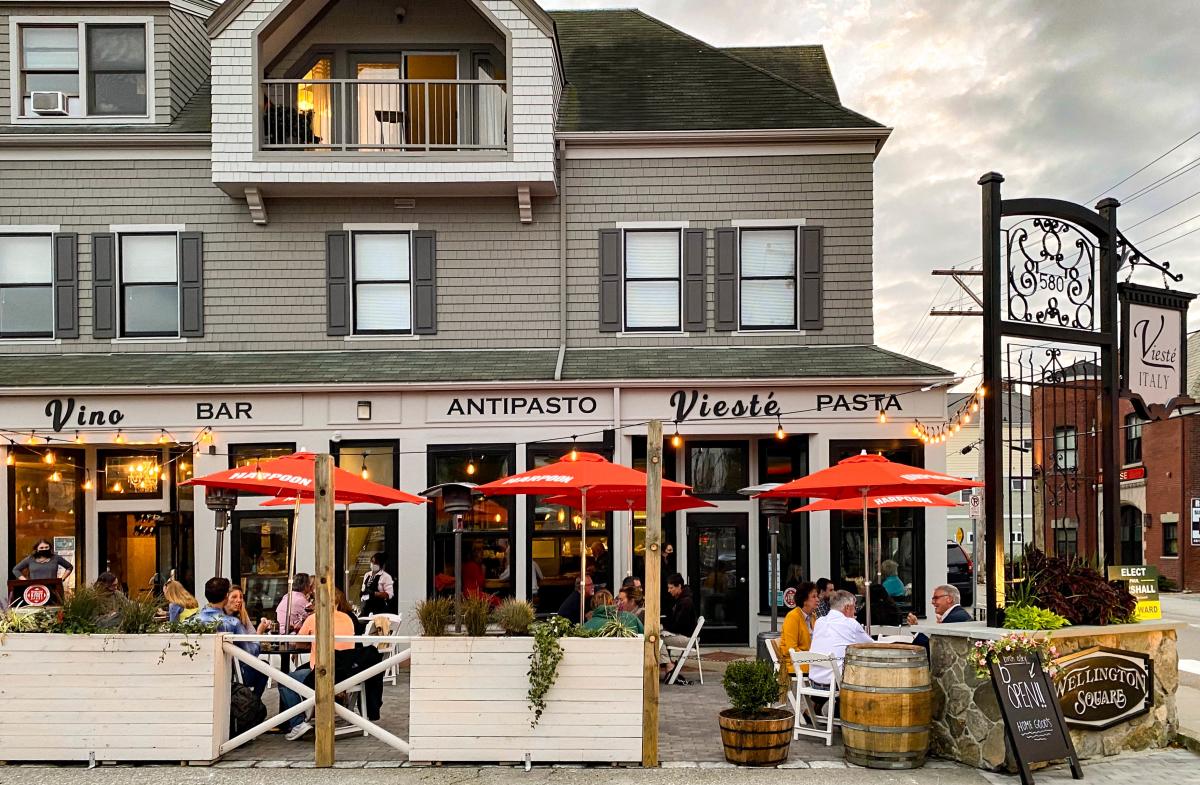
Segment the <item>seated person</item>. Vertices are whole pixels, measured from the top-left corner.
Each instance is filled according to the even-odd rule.
[[[632,583],[621,588],[618,592],[617,605],[619,609],[635,616],[644,627],[645,617],[644,595],[640,586]]]
[[[193,618],[202,624],[215,624],[217,632],[236,634],[245,634],[241,620],[227,611],[226,605],[232,587],[228,578],[214,577],[205,582],[204,593],[207,604]],[[235,644],[251,655],[257,657],[260,652],[260,644],[250,641],[242,641]],[[243,674],[250,669],[243,669]]]
[[[809,651],[813,629],[818,619],[817,610],[819,601],[817,588],[813,582],[800,582],[796,595],[799,604],[785,616],[777,648],[780,660],[780,683],[787,687],[794,670],[789,651]],[[802,669],[806,674],[808,670],[806,665],[802,665]]]
[[[847,591],[838,590],[830,601],[830,613],[826,616],[818,619],[814,627],[809,651],[831,655],[840,673],[844,660],[846,646],[857,643],[873,643],[872,639],[855,618],[855,597]],[[809,680],[813,686],[819,689],[827,689],[833,681],[834,674],[828,665],[815,663],[810,666]]]
[[[667,647],[683,649],[687,646],[698,622],[691,591],[680,573],[674,573],[667,579],[667,590],[673,601],[670,614],[666,620],[661,636],[664,645],[661,650],[660,666],[665,676],[671,664],[667,652]]]
[[[883,577],[882,586],[889,596],[895,598],[901,598],[907,595],[907,591],[904,582],[898,575],[898,564],[893,560],[889,559],[882,562],[881,569]]]
[[[558,615],[563,617],[575,623],[581,623],[586,620],[580,618],[580,587],[582,586],[585,598],[589,598],[595,593],[595,585],[590,575],[580,579],[576,579],[575,588],[562,603],[557,611]]]
[[[357,633],[354,616],[343,609],[350,607],[341,589],[335,587],[335,607],[333,618],[335,636],[353,636]],[[335,655],[334,678],[337,682],[349,674],[338,672],[352,670],[353,655],[356,644],[352,641],[334,640]],[[295,647],[312,649],[312,657],[308,664],[291,672],[291,678],[313,687],[315,667],[320,664],[316,659],[316,651],[310,642],[297,642]],[[289,741],[299,739],[313,727],[304,715],[298,715],[287,720],[288,732],[286,737]],[[285,711],[299,704],[302,700],[299,694],[283,684],[279,684],[280,712]],[[298,633],[302,636],[315,635],[317,618],[315,613],[305,620]]]
[[[960,606],[961,596],[959,591],[956,587],[947,584],[934,587],[931,598],[931,602],[934,610],[937,623],[960,623],[973,621],[972,615]],[[914,614],[909,613],[906,620],[909,625],[917,624],[918,620]]]
[[[171,579],[164,585],[163,594],[168,603],[168,618],[170,622],[174,622],[188,619],[199,612],[199,604],[195,597],[178,581]]]
[[[592,611],[587,621],[583,625],[585,629],[596,631],[600,630],[611,620],[615,620],[633,632],[639,634],[644,634],[644,628],[642,622],[633,614],[619,608],[610,592],[606,590],[596,591],[592,598]]]
[[[902,622],[903,617],[895,601],[880,584],[872,583],[870,587],[871,605],[871,621],[873,625],[899,626]],[[861,624],[866,624],[866,609],[865,604],[857,610],[856,618]]]

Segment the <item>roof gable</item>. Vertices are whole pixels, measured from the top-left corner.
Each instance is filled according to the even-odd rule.
[[[801,86],[836,103],[840,103],[839,94],[823,46],[819,45],[799,45],[771,47],[727,47],[720,51],[739,58],[775,75]]]
[[[837,101],[763,67],[742,56],[709,45],[637,10],[551,11],[557,26],[568,86],[560,106],[559,131],[629,131],[882,128],[881,124],[840,105]],[[795,62],[795,53],[774,60]],[[783,69],[781,62],[774,63],[778,71]],[[750,57],[765,58],[753,52]]]

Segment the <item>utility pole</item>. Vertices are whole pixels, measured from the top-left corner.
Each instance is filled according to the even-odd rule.
[[[317,666],[315,673],[315,766],[319,768],[332,768],[335,759],[334,744],[334,627],[333,622],[334,600],[333,568],[334,554],[334,492],[332,478],[332,457],[328,454],[318,454],[315,460],[315,560],[317,580],[316,597],[316,630],[313,654]]]

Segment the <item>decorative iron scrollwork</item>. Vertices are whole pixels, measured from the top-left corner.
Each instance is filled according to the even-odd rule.
[[[1118,230],[1116,244],[1116,251],[1121,260],[1121,267],[1128,263],[1130,276],[1137,267],[1146,267],[1160,272],[1164,279],[1164,285],[1168,280],[1178,283],[1182,281],[1184,277],[1181,273],[1177,274],[1171,272],[1171,266],[1169,262],[1160,263],[1148,258],[1122,234]]]
[[[1006,248],[1007,270],[1007,316],[1009,320],[1086,330],[1095,330],[1095,309],[1094,302],[1097,247],[1084,232],[1074,225],[1062,220],[1043,216],[1024,220],[1009,229]]]

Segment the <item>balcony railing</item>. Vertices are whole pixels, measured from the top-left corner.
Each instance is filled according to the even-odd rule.
[[[507,151],[508,97],[506,81],[474,80],[454,80],[262,79],[263,107],[260,130],[261,149],[267,151],[366,152]]]

